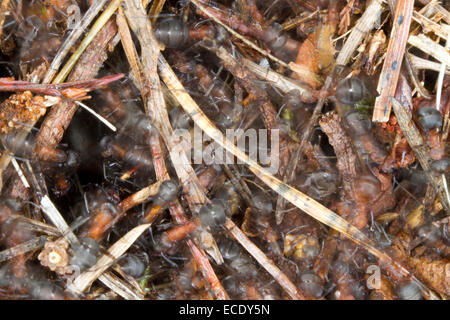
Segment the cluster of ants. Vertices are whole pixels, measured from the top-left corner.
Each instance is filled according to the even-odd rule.
[[[202,231],[210,232],[222,259],[208,258],[227,296],[233,299],[288,299],[286,292],[227,231],[225,224],[230,218],[297,287],[302,296],[311,299],[422,299],[422,288],[410,279],[399,279],[383,271],[376,287],[369,287],[367,268],[378,263],[376,259],[359,246],[308,216],[292,205],[284,203],[242,164],[197,164],[193,166],[200,184],[210,201],[193,211],[166,149],[159,155],[165,159],[171,179],[163,181],[151,196],[127,209],[124,199],[157,182],[154,157],[150,145],[151,136],[160,134],[151,119],[145,112],[132,76],[107,78],[86,102],[118,130],[113,132],[81,107],[77,110],[57,147],[48,150],[38,145],[39,121],[30,129],[26,140],[19,133],[26,121],[11,115],[22,100],[31,101],[30,93],[76,100],[80,98],[63,89],[80,87],[80,83],[69,83],[65,86],[41,85],[9,80],[0,84],[1,91],[17,92],[13,95],[2,94],[0,121],[2,152],[19,162],[32,187],[25,188],[12,164],[3,171],[0,204],[0,299],[110,299],[118,296],[97,281],[82,297],[65,289],[74,269],[81,273],[96,267],[99,257],[107,253],[108,247],[137,225],[149,223],[150,227],[113,266],[114,272],[130,283],[132,289],[151,299],[214,299],[210,285],[186,243],[190,238],[201,244]],[[290,160],[301,143],[302,149],[292,172],[287,172],[289,161],[282,162],[279,176],[304,193],[330,207],[366,233],[381,248],[406,264],[404,252],[418,252],[415,267],[421,266],[428,257],[434,261],[448,260],[448,225],[443,208],[428,200],[425,211],[417,212],[421,199],[430,195],[424,173],[413,159],[406,163],[413,152],[406,147],[391,153],[393,136],[399,130],[394,120],[383,126],[373,124],[367,111],[373,106],[373,76],[358,75],[334,68],[331,87],[322,91],[310,88],[316,100],[326,97],[324,112],[326,119],[313,126],[307,142],[301,140],[312,119],[316,101],[306,102],[296,90],[285,93],[268,81],[239,79],[215,54],[219,46],[226,48],[237,59],[244,57],[262,66],[288,73],[280,63],[272,62],[214,23],[187,1],[167,1],[154,27],[154,34],[164,49],[163,53],[185,88],[206,115],[223,132],[228,129],[266,128],[268,123],[276,123],[281,132],[281,158]],[[199,1],[242,34],[257,41],[263,48],[285,62],[293,61],[302,41],[343,1],[277,1],[273,4],[252,0],[214,2]],[[83,13],[94,1],[35,1],[27,8],[12,0],[11,13],[3,25],[1,67],[6,76],[32,81],[42,77],[41,71],[55,55],[66,33],[67,7],[79,4]],[[449,90],[444,90],[441,110],[425,100],[418,99],[412,112],[414,121],[426,137],[442,128],[450,99]],[[338,117],[344,143],[350,141],[358,176],[348,192],[338,157],[347,153],[333,143],[337,131],[330,128],[334,116]],[[43,215],[39,195],[48,194],[78,238],[78,243],[70,243]],[[169,89],[163,86],[173,129],[194,130],[194,122],[172,96]],[[124,52],[116,47],[105,62],[100,74],[130,73]],[[446,175],[449,165],[444,143],[443,151],[430,165],[435,175]],[[186,223],[173,223],[168,208],[178,200],[189,215]],[[300,7],[308,18],[290,30],[277,22],[299,13]],[[261,107],[268,100],[276,117],[261,117]],[[88,92],[99,87],[88,82]],[[363,9],[364,0],[353,4]],[[444,296],[449,293],[432,287]],[[251,93],[248,84],[257,88]]]

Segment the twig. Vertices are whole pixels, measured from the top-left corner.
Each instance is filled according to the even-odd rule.
[[[36,138],[36,151],[39,159],[46,159],[42,151],[44,147],[51,148],[55,148],[62,139],[63,135],[78,107],[76,104],[68,100],[65,100],[52,108],[48,114],[47,114]],[[89,46],[72,73],[69,78],[70,81],[74,81],[93,78],[99,71],[103,63],[107,58],[107,47],[117,30],[112,19],[95,35],[95,41]]]
[[[306,299],[293,283],[289,279],[259,248],[249,240],[245,234],[229,219],[227,219],[225,226],[231,234],[235,240],[237,240],[258,262],[280,285],[289,295],[292,299],[297,300],[304,300]]]
[[[414,1],[406,0],[398,0],[396,6],[395,15],[393,21],[393,26],[383,67],[379,78],[378,87],[378,92],[381,94],[376,98],[372,120],[378,122],[385,122],[389,120],[391,110],[390,97],[395,96],[395,93],[407,42],[414,6]]]
[[[445,30],[445,26],[442,26],[438,24],[430,19],[415,11],[414,11],[413,15],[413,19],[419,23],[420,23],[423,29],[424,29],[424,33],[428,33],[428,31],[432,31],[433,32],[438,36],[442,38],[447,39],[448,38],[448,34]]]
[[[231,142],[226,139],[222,134],[206,116],[195,102],[185,90],[180,82],[163,57],[160,54],[158,62],[159,71],[163,80],[178,100],[184,109],[201,129],[217,143],[229,152],[248,165],[250,170],[260,179],[276,192],[300,209],[319,221],[338,231],[364,248],[378,258],[383,267],[394,270],[400,274],[407,277],[412,276],[407,270],[385,253],[377,249],[371,240],[358,229],[347,222],[347,221],[313,199],[293,188],[285,184],[271,175],[263,168],[239,149]],[[426,295],[434,297],[434,294],[428,289],[422,285],[423,290]]]
[[[123,212],[127,211],[136,206],[145,202],[148,198],[157,194],[161,185],[162,181],[159,181],[146,187],[136,192],[120,202],[119,207]]]
[[[103,7],[107,0],[99,0],[94,2],[89,8],[80,21],[77,22],[71,31],[69,35],[59,49],[49,68],[44,76],[43,83],[50,83],[61,65],[65,57],[76,41],[82,34],[92,21],[97,15]]]
[[[374,25],[378,20],[383,10],[383,0],[372,0],[370,4],[366,9],[364,13],[352,29],[351,33],[347,39],[344,45],[340,51],[336,63],[338,65],[346,65],[350,59],[353,53],[357,48],[368,32],[373,29]]]
[[[167,0],[154,0],[150,9],[149,15],[151,19],[152,23],[152,25],[155,25],[157,19],[166,1]],[[145,5],[144,6],[145,8]]]
[[[440,72],[441,64],[428,60],[418,57],[412,54],[409,54],[413,67],[417,69],[423,69],[436,71]],[[450,66],[447,66],[446,70],[446,74],[449,75],[450,73]]]
[[[285,22],[282,25],[284,31],[287,31],[295,28],[299,25],[311,19],[315,16],[323,12],[319,11],[321,10],[317,10],[313,12],[305,17],[302,16],[296,17]]]
[[[189,0],[193,3],[207,16],[213,20],[220,25],[237,38],[253,49],[257,51],[263,55],[266,56],[275,62],[287,68],[291,69],[291,67],[287,64],[281,60],[271,54],[265,50],[261,49],[261,48],[242,36],[227,25],[222,22],[216,17],[205,7],[197,1],[195,0]]]
[[[92,41],[93,41],[97,34],[109,20],[119,6],[122,0],[113,0],[108,6],[102,13],[101,15],[96,21],[90,30],[77,49],[72,55],[66,63],[63,68],[53,81],[53,83],[59,83],[63,82],[68,75],[71,70],[74,66],[78,59],[87,48]]]
[[[150,224],[144,224],[136,227],[131,230],[121,238],[108,249],[108,253],[103,254],[97,261],[95,265],[91,267],[86,271],[81,274],[74,279],[73,283],[68,286],[68,290],[80,295],[118,259],[122,256],[135,241],[140,237],[143,232],[147,230]]]
[[[46,237],[44,236],[39,236],[41,237],[36,237],[30,240],[23,243],[21,243],[11,248],[9,248],[0,252],[0,262],[6,261],[18,255],[19,255],[38,249],[42,247],[46,241]]]
[[[315,101],[312,90],[306,88],[297,83],[292,79],[284,76],[268,68],[263,67],[245,58],[240,59],[248,69],[254,73],[257,77],[261,79],[269,82],[276,87],[286,93],[292,90],[298,90],[301,100],[305,102],[310,103]]]
[[[207,200],[196,175],[183,151],[177,154],[173,153],[176,148],[171,140],[172,132],[163,97],[159,78],[156,72],[159,49],[150,24],[143,8],[139,1],[127,0],[127,7],[125,12],[131,27],[137,35],[142,47],[142,65],[147,87],[152,88],[147,101],[148,107],[155,109],[150,115],[157,125],[168,147],[169,151],[172,150],[171,157],[180,180],[187,195],[187,200],[193,212],[203,203]],[[200,249],[190,240],[187,242],[193,256],[201,268],[201,271],[205,279],[208,280],[212,291],[218,299],[228,299],[228,296],[214,272],[204,252]],[[155,170],[158,180],[164,180],[169,178],[162,153],[159,137],[154,133],[152,133],[150,143],[155,165]],[[182,223],[186,221],[183,210],[179,202],[176,201],[169,206],[170,213],[178,223]],[[218,251],[218,260],[223,259]],[[136,17],[144,17],[136,21]]]
[[[422,167],[430,182],[436,190],[439,199],[445,210],[449,212],[449,204],[446,197],[445,190],[442,179],[434,175],[431,169],[430,165],[432,161],[429,149],[411,118],[403,106],[394,98],[391,99],[393,105],[395,114],[397,118],[400,127],[410,146],[413,150]]]
[[[144,81],[141,74],[142,67],[139,59],[137,51],[134,45],[130,31],[123,12],[123,10],[120,6],[116,19],[117,24],[120,37],[126,56],[131,67],[132,76],[136,79],[135,83],[138,85],[141,92],[141,95],[144,100],[145,107],[147,103],[146,98],[147,94],[144,90]]]

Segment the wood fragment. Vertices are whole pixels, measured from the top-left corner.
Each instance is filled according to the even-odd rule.
[[[404,0],[397,0],[395,14],[393,21],[393,26],[387,51],[386,56],[380,76],[377,89],[380,94],[376,99],[373,114],[372,120],[376,122],[387,122],[389,119],[391,109],[390,100],[395,94],[404,54],[405,52],[414,5],[414,1]]]
[[[442,63],[446,64],[447,66],[450,65],[450,52],[440,45],[436,43],[426,36],[422,34],[416,36],[414,35],[409,36],[408,43],[416,47],[422,51],[430,55]]]
[[[83,17],[74,27],[71,31],[69,35],[61,46],[46,73],[43,80],[43,83],[50,83],[56,74],[65,57],[78,38],[81,36],[84,31],[103,7],[107,0],[101,0],[93,2],[93,3]]]
[[[305,300],[305,298],[302,294],[292,282],[279,269],[272,261],[268,259],[264,253],[248,239],[246,235],[228,218],[225,226],[234,238],[253,256],[266,271],[274,277],[274,278],[280,285],[289,295],[292,299],[297,300]]]

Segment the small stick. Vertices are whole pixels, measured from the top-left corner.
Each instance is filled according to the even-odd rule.
[[[256,45],[252,42],[242,36],[227,25],[222,22],[216,17],[205,7],[197,1],[195,0],[189,0],[193,3],[207,16],[213,20],[224,28],[233,35],[239,39],[247,45],[253,49],[257,51],[263,55],[266,56],[275,62],[283,66],[292,70],[293,71],[290,66],[281,60],[277,58],[265,50]]]
[[[283,30],[283,31],[287,31],[295,28],[299,25],[311,19],[316,15],[320,14],[322,12],[319,10],[317,10],[313,12],[305,17],[302,17],[302,16],[291,19],[287,21],[282,24]]]
[[[436,107],[439,111],[440,108],[442,91],[444,77],[447,66],[445,63],[442,63],[439,73],[438,79],[437,82],[436,103]],[[445,30],[447,33],[447,38],[445,48],[448,52],[450,49],[450,26],[446,26]]]
[[[145,93],[150,96],[147,100],[147,104],[154,110],[150,115],[152,119],[156,120],[161,134],[166,139],[166,143],[169,151],[176,149],[171,141],[172,131],[162,93],[160,80],[156,72],[159,49],[150,24],[147,19],[139,21],[130,21],[137,15],[146,17],[145,12],[140,2],[135,0],[127,0],[127,8],[125,12],[129,23],[141,42],[142,50],[146,53],[142,55],[142,69],[145,76],[146,83],[153,91]],[[171,151],[171,157],[176,157],[177,161],[183,160],[181,165],[179,162],[174,161],[176,171],[187,194],[186,198],[190,207],[193,211],[208,200],[203,191],[196,175],[185,154],[175,155]],[[188,240],[187,243],[194,258],[201,268],[202,275],[208,281],[213,292],[217,299],[229,299],[228,295],[222,286],[210,264],[204,251],[196,246],[193,241]],[[162,181],[170,178],[168,174],[163,155],[159,136],[155,133],[150,134],[150,145],[153,157],[155,172],[158,180]],[[176,222],[180,224],[184,223],[188,220],[185,216],[184,211],[178,200],[169,205],[169,211]],[[219,262],[224,262],[216,245],[216,250],[210,250],[209,253]],[[212,242],[215,242],[211,235]],[[150,109],[146,111],[150,114]],[[154,73],[150,72],[154,69]]]
[[[401,129],[410,146],[413,150],[422,167],[430,182],[436,190],[439,199],[445,210],[449,212],[449,205],[445,192],[445,188],[443,184],[443,181],[433,174],[430,165],[432,161],[429,148],[423,139],[419,131],[403,106],[394,97],[390,100],[393,104],[394,111]]]
[[[391,109],[390,98],[394,96],[396,90],[402,62],[406,47],[414,6],[414,1],[408,0],[398,0],[393,21],[393,27],[391,33],[385,60],[383,66],[379,79],[378,88],[380,95],[376,98],[372,120],[375,122],[385,122],[389,120]]]
[[[117,128],[111,123],[106,119],[97,113],[92,109],[83,103],[79,101],[75,101],[76,105],[77,104],[89,112],[93,115],[101,122],[114,132],[118,131],[117,130]]]
[[[97,278],[101,281],[113,291],[118,294],[122,297],[127,300],[144,300],[144,295],[131,289],[129,285],[124,281],[111,272],[106,272]]]
[[[439,63],[424,59],[416,56],[412,54],[409,54],[413,67],[420,70],[423,69],[435,71],[439,72],[441,67],[441,64]],[[450,76],[450,66],[447,66],[446,70],[446,74]]]
[[[336,64],[341,65],[346,65],[350,59],[353,53],[359,45],[369,31],[372,30],[375,24],[378,20],[383,10],[383,0],[372,0],[361,17],[356,24],[352,29],[351,33],[339,53],[339,55],[336,61]]]
[[[148,198],[157,194],[159,190],[162,180],[161,180],[142,189],[136,192],[120,202],[118,206],[121,210],[122,211],[127,211],[136,206],[145,202]]]
[[[28,241],[19,244],[13,247],[7,249],[0,252],[0,262],[2,262],[6,261],[15,257],[40,248],[43,246],[46,241],[46,237],[44,236],[39,236],[41,237],[36,237]]]
[[[284,273],[254,244],[247,237],[228,217],[225,226],[235,240],[239,242],[258,262],[280,285],[289,295],[292,299],[297,300],[304,300],[306,299],[303,295]]]
[[[97,15],[103,7],[107,0],[99,0],[94,2],[89,8],[80,21],[76,23],[73,29],[71,30],[69,35],[59,49],[49,68],[46,73],[42,82],[45,83],[50,83],[61,65],[65,57],[77,40],[82,34],[92,21]]]
[[[422,51],[430,55],[442,63],[444,63],[449,66],[450,64],[450,52],[440,45],[436,43],[429,38],[422,34],[417,36],[411,35],[408,40],[408,43],[416,47]]]
[[[53,81],[53,83],[59,83],[63,82],[70,72],[78,59],[86,49],[98,33],[108,21],[117,9],[122,1],[123,0],[113,0],[109,5],[102,13],[101,15],[96,21],[92,27],[89,32],[80,44],[76,51],[71,56],[63,68]]]
[[[150,224],[144,224],[136,227],[131,230],[121,238],[108,249],[108,253],[103,254],[97,261],[97,263],[81,274],[74,279],[73,283],[68,286],[68,290],[69,290],[77,294],[81,294],[98,278],[118,259],[125,253],[128,249],[150,226]]]
[[[167,0],[154,0],[150,9],[149,16],[151,19],[152,25],[154,26],[157,20],[160,13],[161,12],[166,1]],[[145,9],[145,4],[144,7]]]
[[[83,83],[83,79],[88,79],[94,77],[100,69],[103,63],[107,58],[107,48],[117,31],[114,21],[110,20],[95,37],[95,41],[89,46],[81,58],[68,79],[77,83]],[[41,147],[55,148],[62,138],[66,129],[69,125],[78,107],[75,103],[67,99],[61,101],[57,107],[53,107],[44,119],[36,139],[36,149],[37,157],[40,158],[41,154]]]
[[[143,87],[144,81],[141,72],[142,68],[137,51],[134,45],[130,30],[129,30],[127,22],[123,12],[123,10],[120,6],[116,19],[117,24],[119,33],[123,48],[131,68],[132,73],[141,92],[141,95],[144,100],[144,106],[146,106],[146,94]]]
[[[236,147],[233,143],[226,139],[223,135],[206,116],[196,103],[185,90],[173,71],[162,56],[161,54],[158,61],[158,65],[161,77],[176,98],[180,103],[185,111],[202,130],[222,147],[248,165],[250,170],[273,190],[300,209],[317,220],[338,231],[364,248],[378,258],[381,264],[388,269],[394,270],[405,277],[411,277],[410,272],[384,252],[381,251],[375,247],[373,241],[358,229],[349,223],[344,219],[318,202],[274,177],[256,162],[248,157],[244,152]],[[423,292],[430,297],[436,297],[426,286],[421,285]]]
[[[134,207],[147,201],[148,198],[157,194],[159,190],[161,184],[163,180],[157,182],[142,189],[138,191],[121,201],[118,205],[119,211],[113,219],[106,227],[104,232],[110,229],[125,215],[127,211]]]
[[[257,64],[252,61],[245,58],[240,59],[246,67],[251,71],[259,78],[269,82],[276,87],[286,93],[292,90],[298,90],[301,100],[305,102],[310,103],[315,101],[314,93],[311,89],[307,89],[299,84],[294,80],[290,78],[284,76],[268,68],[266,68]]]

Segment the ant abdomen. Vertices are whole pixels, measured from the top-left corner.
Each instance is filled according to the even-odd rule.
[[[189,37],[189,30],[186,24],[182,22],[180,18],[174,17],[170,17],[161,20],[157,25],[155,29],[155,37],[161,42],[168,48],[178,48],[182,47],[187,44]]]
[[[120,262],[121,267],[124,272],[128,275],[133,277],[137,279],[143,276],[146,268],[146,266],[144,262],[138,255],[134,254],[129,254],[123,258]]]
[[[367,94],[367,90],[363,82],[359,79],[354,77],[350,77],[342,80],[339,82],[336,91],[336,97],[339,102],[345,105],[353,106],[355,104],[365,98]]]
[[[70,265],[79,267],[79,271],[81,272],[87,269],[95,264],[100,253],[100,248],[97,242],[93,238],[85,237],[80,239],[81,244],[72,246],[72,255],[70,259]]]

